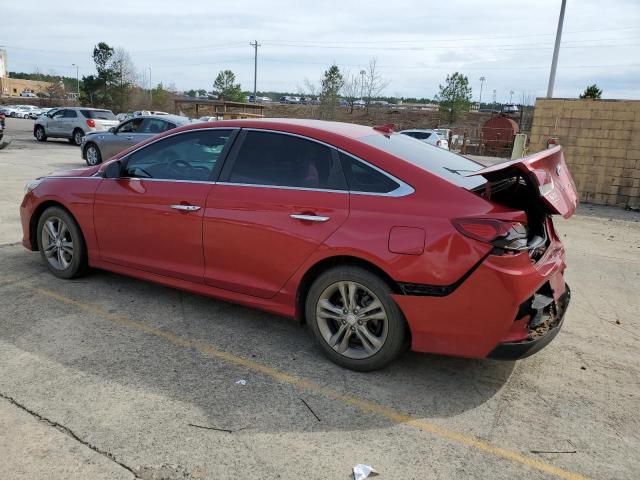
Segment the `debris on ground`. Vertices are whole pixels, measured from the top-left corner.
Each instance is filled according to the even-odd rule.
[[[314,411],[304,399],[300,398],[300,399],[302,402],[313,415],[319,423],[321,421],[317,414]]]
[[[353,474],[354,480],[363,480],[370,477],[378,475],[378,472],[372,467],[367,465],[361,464],[356,464],[353,468]]]
[[[239,385],[243,385],[243,386],[247,384],[247,381],[243,379],[241,379],[235,382],[235,383]]]

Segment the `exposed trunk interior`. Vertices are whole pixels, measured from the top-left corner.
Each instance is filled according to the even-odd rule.
[[[542,256],[549,244],[546,223],[548,212],[541,200],[538,190],[531,180],[527,178],[519,172],[512,172],[513,175],[488,182],[487,184],[474,190],[476,194],[492,202],[511,208],[524,211],[527,217],[527,249],[531,258],[535,262]]]

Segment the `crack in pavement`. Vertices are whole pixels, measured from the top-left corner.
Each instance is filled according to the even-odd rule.
[[[6,400],[13,405],[32,416],[38,420],[54,428],[63,433],[97,453],[107,458],[132,474],[135,479],[141,479],[133,469],[117,459],[109,452],[103,450],[81,438],[71,429],[59,423],[49,419],[43,416],[23,405],[13,398],[0,392],[0,397]]]

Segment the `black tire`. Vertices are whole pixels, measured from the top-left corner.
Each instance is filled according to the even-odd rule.
[[[85,242],[81,231],[77,223],[71,214],[64,209],[59,207],[50,207],[43,212],[39,219],[37,227],[37,234],[38,248],[43,260],[51,272],[59,278],[68,279],[76,278],[81,276],[87,271],[87,251]],[[73,255],[63,254],[62,261],[50,258],[45,252],[46,248],[54,243],[49,235],[45,239],[45,234],[43,230],[48,221],[57,226],[57,221],[62,221],[66,227],[61,236],[61,244],[71,241]],[[57,259],[61,258],[56,255]],[[57,268],[54,263],[58,264]]]
[[[402,354],[406,347],[407,327],[402,312],[390,296],[393,292],[389,285],[377,275],[361,267],[345,265],[347,266],[335,267],[324,272],[314,281],[307,295],[305,306],[306,323],[319,344],[324,354],[333,362],[348,369],[359,371],[371,371],[383,368]],[[340,328],[340,322],[348,328],[344,319],[339,322],[335,320],[323,320],[316,315],[318,303],[325,294],[341,282],[348,282],[373,294],[371,301],[377,298],[382,305],[381,311],[386,314],[386,336],[378,350],[366,358],[351,358],[331,347],[321,330],[327,331],[327,325],[333,323],[333,333]],[[348,333],[351,337],[347,341],[350,350],[357,351],[360,342],[362,354],[368,354],[363,347],[362,342],[354,335],[358,335],[354,329],[361,329],[363,324],[358,321],[359,326],[352,324],[350,328],[354,333]],[[350,346],[355,342],[354,349]],[[365,311],[366,306],[360,308]]]
[[[85,134],[84,133],[81,129],[78,128],[73,131],[72,136],[69,140],[72,143],[77,146],[81,146],[82,142],[82,138],[83,138]]]
[[[37,140],[37,141],[44,142],[47,140],[47,137],[45,129],[41,125],[37,125],[35,128],[34,134]]]
[[[85,148],[84,154],[85,160],[88,166],[94,166],[99,165],[102,161],[100,150],[95,143],[89,143]]]

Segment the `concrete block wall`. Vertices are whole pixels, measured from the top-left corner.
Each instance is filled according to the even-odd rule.
[[[556,136],[563,147],[565,158],[574,179],[582,201],[599,204],[636,207],[640,207],[640,101],[631,100],[536,99],[529,149],[530,153],[545,149],[547,140],[550,136]]]

